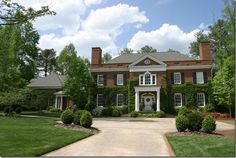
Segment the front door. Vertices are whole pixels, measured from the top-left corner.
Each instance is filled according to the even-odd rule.
[[[150,96],[152,95],[148,96],[144,96],[144,109],[145,111],[149,111],[153,109],[152,108],[154,101],[154,96]]]

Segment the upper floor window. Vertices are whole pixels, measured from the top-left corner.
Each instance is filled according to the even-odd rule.
[[[174,75],[174,84],[181,84],[181,73],[179,72],[175,72]]]
[[[124,95],[122,94],[117,94],[117,106],[121,106],[124,105]]]
[[[203,84],[204,82],[204,77],[203,72],[196,72],[196,83],[199,84]]]
[[[139,85],[156,85],[156,75],[154,74],[149,73],[151,72],[147,72],[139,76]]]
[[[197,101],[197,106],[205,106],[205,94],[203,93],[197,93],[197,99],[196,97]]]
[[[174,96],[174,105],[177,107],[181,107],[182,105],[182,94],[180,93],[175,93]]]
[[[97,78],[97,85],[104,85],[104,75],[98,75]]]
[[[122,74],[117,74],[117,85],[124,85],[124,75]]]

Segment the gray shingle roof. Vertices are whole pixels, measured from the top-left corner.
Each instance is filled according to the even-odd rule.
[[[193,60],[197,60],[194,58],[190,57],[187,55],[177,52],[159,52],[155,53],[150,53],[149,55],[153,56],[153,57],[158,59],[159,60],[164,62],[165,61],[182,61]],[[107,64],[124,63],[132,63],[140,58],[146,54],[142,54],[134,53],[132,54],[124,54],[117,57],[113,59],[108,62],[107,63]]]
[[[27,87],[35,89],[62,89],[64,85],[65,76],[59,75],[55,73],[52,73],[51,75],[44,77],[40,77],[36,79],[33,79],[29,82],[31,83],[27,85]]]

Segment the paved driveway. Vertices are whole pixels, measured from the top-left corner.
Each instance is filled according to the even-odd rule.
[[[94,119],[93,126],[101,130],[101,132],[95,135],[62,148],[47,154],[44,156],[108,156],[170,156],[170,153],[164,138],[163,134],[167,132],[171,132],[176,131],[175,126],[175,122],[173,118],[110,118],[102,118],[100,119]]]

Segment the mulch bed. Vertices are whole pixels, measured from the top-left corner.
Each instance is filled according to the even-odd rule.
[[[87,128],[85,128],[81,126],[72,124],[70,125],[66,125],[62,123],[58,123],[54,126],[60,128],[69,129],[73,130],[80,131],[88,132],[92,134],[96,134],[100,131],[98,129],[93,127]]]
[[[232,139],[234,139],[234,135],[235,131],[233,130],[226,130],[224,131],[216,131],[210,134],[209,133],[199,132],[201,131],[197,132],[196,131],[194,132],[174,132],[168,133],[165,135],[172,136],[202,136],[206,137],[204,136],[211,137],[224,137]]]

